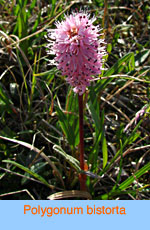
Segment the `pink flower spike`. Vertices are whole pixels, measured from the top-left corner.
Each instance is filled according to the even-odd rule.
[[[74,13],[70,16],[66,16],[65,20],[61,22],[57,22],[56,25],[57,28],[53,30],[52,29],[48,31],[48,38],[50,39],[50,43],[46,46],[49,48],[48,53],[52,54],[53,51],[56,56],[55,59],[58,69],[62,71],[62,75],[67,77],[67,82],[72,86],[75,93],[82,95],[85,91],[87,86],[89,86],[93,75],[101,74],[102,67],[103,57],[106,53],[105,52],[104,40],[99,38],[100,34],[100,30],[98,26],[94,26],[93,23],[96,19],[96,18],[89,19],[89,15],[83,12],[79,13]]]

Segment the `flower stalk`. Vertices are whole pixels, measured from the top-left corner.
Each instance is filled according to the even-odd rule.
[[[79,111],[79,128],[80,142],[79,147],[80,145],[80,166],[81,170],[84,170],[84,135],[83,120],[83,93],[82,95],[78,95]],[[86,178],[84,174],[80,174],[80,178],[79,176],[80,182],[80,190],[81,190],[85,191],[86,189]]]

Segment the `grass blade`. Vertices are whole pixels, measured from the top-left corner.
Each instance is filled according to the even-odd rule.
[[[31,175],[38,180],[50,188],[53,189],[53,186],[48,183],[43,177],[32,171],[26,167],[14,161],[8,160],[4,160],[1,162],[8,163],[14,165],[19,168]]]
[[[80,164],[78,160],[71,156],[66,153],[60,146],[56,145],[55,146],[54,144],[53,149],[57,152],[62,156],[64,157],[67,162],[71,165],[71,167],[75,168],[78,172],[81,171],[79,164],[80,166]]]
[[[139,178],[140,177],[148,171],[150,170],[150,162],[148,163],[139,170],[132,176],[131,176],[126,180],[122,183],[120,184],[119,188],[120,190],[124,190],[130,185],[134,182],[134,180]]]

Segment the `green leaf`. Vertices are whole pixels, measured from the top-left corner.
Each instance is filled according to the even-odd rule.
[[[136,55],[135,58],[135,65],[136,67],[139,66],[144,63],[145,60],[149,57],[150,53],[150,49],[145,49],[147,50],[143,50]]]
[[[126,66],[130,59],[134,57],[134,53],[130,52],[132,53],[129,53],[124,56],[115,63],[104,75],[105,76],[110,76],[114,74],[120,73],[124,68]]]
[[[126,146],[126,145],[130,143],[130,144],[134,142],[132,141],[135,141],[139,136],[138,132],[137,134],[136,132],[142,121],[143,120],[140,120],[134,129],[129,137],[127,138],[126,139],[123,144],[121,149],[119,149],[115,156],[114,156],[110,162],[100,173],[100,175],[103,175],[111,166],[120,155],[122,151]]]
[[[66,114],[67,120],[70,126],[71,126],[74,133],[73,136],[74,134],[74,146],[77,146],[79,143],[79,125],[78,108],[78,97],[73,91],[69,89],[66,99],[66,110],[68,113]]]
[[[110,53],[111,53],[112,49],[112,44],[110,43],[108,43],[107,48],[107,52]]]
[[[134,179],[138,179],[139,178],[148,171],[150,170],[150,162],[148,163],[139,170],[132,176],[131,176],[126,180],[122,183],[120,184],[119,188],[120,190],[124,190],[136,180]]]
[[[29,10],[32,11],[36,4],[37,0],[32,0],[30,5]]]
[[[81,171],[80,166],[78,165],[80,165],[78,160],[71,156],[66,153],[60,146],[56,145],[55,146],[54,144],[53,149],[57,152],[62,156],[63,156],[68,163],[79,172]]]
[[[26,167],[14,161],[8,160],[4,160],[1,162],[8,163],[14,165],[24,171],[28,173],[32,176],[34,177],[41,182],[47,186],[51,188],[51,186],[43,177],[32,171]]]
[[[99,117],[96,117],[99,119],[99,124],[96,123],[98,122],[95,120],[94,119],[95,123],[95,131],[94,144],[91,152],[90,153],[88,160],[88,163],[91,164],[92,164],[92,170],[95,171],[97,170],[97,165],[99,164],[98,162],[99,148],[100,142],[102,138],[102,137],[104,134],[103,130],[104,124],[104,111],[102,111],[100,119]],[[104,150],[104,154],[106,154],[108,154],[106,152],[105,139],[103,145]],[[105,159],[104,161],[105,163],[107,158],[106,155],[105,156]],[[98,113],[97,115],[94,111],[94,115],[95,114],[98,116]],[[99,126],[97,128],[97,124]]]
[[[47,164],[47,162],[40,162],[38,163],[37,163],[31,166],[31,169],[30,169],[32,172],[37,174],[38,173],[41,171],[42,171],[42,170]],[[27,176],[23,178],[22,177],[21,184],[22,184],[26,183],[28,179],[26,178],[27,177],[30,177],[31,174],[29,174],[26,172],[25,171],[25,176]]]
[[[134,70],[135,68],[135,60],[134,55],[132,55],[129,61],[129,70],[130,72]]]
[[[78,129],[78,123],[77,121],[72,124],[69,124],[73,122],[70,121],[69,123],[67,115],[58,107],[56,107],[56,110],[57,112],[60,125],[68,141],[71,146],[72,147],[73,147],[79,142]],[[73,114],[69,116],[74,116]],[[74,126],[77,124],[77,127]]]
[[[103,133],[102,138],[102,146],[103,160],[103,167],[104,169],[106,165],[108,160],[108,154],[107,143],[105,135]]]
[[[12,102],[7,95],[4,90],[1,84],[0,85],[0,111],[5,111],[6,110],[8,112],[12,112],[12,107],[13,103]]]
[[[95,87],[95,92],[97,93],[105,89],[109,83],[114,79],[110,77],[112,76],[111,75],[120,73],[127,65],[131,58],[132,60],[132,65],[133,63],[134,53],[131,52],[131,53],[126,54],[125,56],[120,59],[108,70],[107,70],[103,76],[105,77],[109,77],[111,78],[100,80],[98,81]]]
[[[89,103],[88,103],[92,118],[93,118],[95,125],[96,132],[98,132],[100,129],[100,122],[99,113],[98,115],[94,107],[92,102],[91,101],[90,99]]]

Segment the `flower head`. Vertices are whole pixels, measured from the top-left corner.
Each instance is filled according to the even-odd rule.
[[[53,51],[56,55],[55,59],[57,67],[62,71],[62,75],[66,75],[68,83],[72,86],[75,92],[81,95],[85,92],[87,86],[89,86],[92,79],[92,75],[96,75],[101,73],[102,65],[102,58],[105,53],[104,40],[99,38],[100,34],[99,35],[100,30],[98,26],[94,26],[93,23],[95,20],[95,18],[89,19],[89,15],[83,12],[81,13],[74,13],[70,16],[66,16],[65,20],[61,22],[57,22],[56,25],[57,28],[53,30],[49,30],[48,37],[52,39],[48,45],[49,51],[48,51],[51,55]]]

